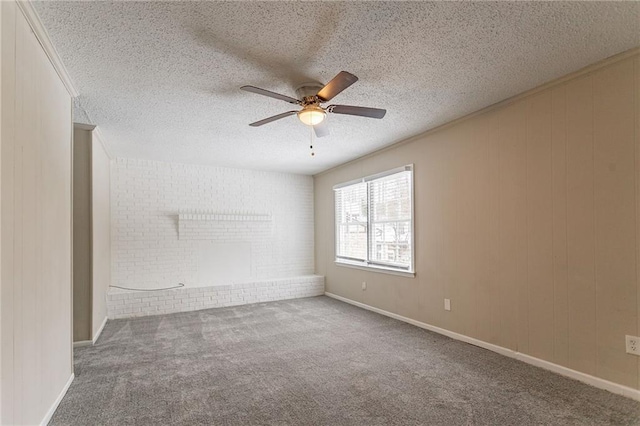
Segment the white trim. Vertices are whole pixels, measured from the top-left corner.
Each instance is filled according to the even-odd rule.
[[[356,179],[345,182],[340,183],[333,186],[333,190],[336,191],[345,187],[351,186],[356,184],[365,182],[363,178],[360,178]]]
[[[363,180],[365,182],[381,179],[385,177],[400,173],[406,171],[413,171],[413,163],[408,165],[402,166],[364,177]]]
[[[362,262],[350,261],[342,259],[335,259],[334,263],[336,266],[352,268],[372,272],[379,272],[399,276],[411,278],[415,278],[415,272],[398,269],[391,267],[387,267],[371,264],[366,264]]]
[[[369,175],[357,180],[341,183],[334,186],[334,252],[335,256],[334,260],[336,265],[351,267],[359,269],[368,270],[373,272],[394,273],[401,276],[415,277],[415,203],[414,164],[409,164]],[[410,186],[409,190],[411,201],[411,215],[410,219],[411,239],[411,264],[406,268],[400,267],[389,263],[377,262],[371,260],[372,253],[372,231],[375,224],[372,218],[372,197],[371,184],[384,178],[399,174],[405,172],[409,172],[410,180]],[[359,260],[338,255],[340,240],[340,228],[346,223],[338,222],[338,216],[337,211],[338,203],[337,199],[339,190],[358,185],[365,185],[366,200],[367,208],[367,221],[366,226],[367,252],[366,259]],[[346,225],[350,225],[352,223],[347,221]],[[355,222],[358,226],[363,224]]]
[[[108,321],[108,317],[106,315],[105,317],[97,332],[95,334],[91,343],[94,344],[96,343]]]
[[[74,85],[68,73],[44,26],[32,4],[29,0],[16,0],[18,7],[22,12],[36,37],[49,59],[71,97],[76,98],[79,94]]]
[[[336,299],[355,306],[381,314],[446,336],[464,342],[493,351],[502,355],[519,360],[524,362],[582,382],[597,388],[606,390],[615,394],[621,395],[634,400],[640,401],[640,390],[635,389],[606,380],[537,358],[516,351],[492,344],[412,319],[359,302],[348,299],[329,292],[325,292],[326,296]]]
[[[74,379],[74,373],[71,373],[71,375],[64,387],[52,405],[49,410],[45,415],[43,419],[40,423],[40,425],[45,426],[48,424],[59,405],[69,388],[71,384]]]
[[[78,341],[73,342],[73,348],[75,348],[94,345],[100,336],[103,330],[107,323],[109,317],[105,317],[103,321],[98,330],[94,336],[92,340],[88,340]]]
[[[413,163],[407,165],[398,167],[388,170],[370,175],[360,178],[337,184],[332,187],[334,191],[342,188],[356,184],[370,181],[378,179],[395,174],[405,171],[413,171]]]

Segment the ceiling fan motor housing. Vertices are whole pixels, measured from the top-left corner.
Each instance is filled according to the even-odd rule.
[[[305,83],[297,87],[295,91],[299,99],[303,100],[305,104],[310,103],[317,103],[316,94],[325,86],[320,83],[314,82],[309,83]]]

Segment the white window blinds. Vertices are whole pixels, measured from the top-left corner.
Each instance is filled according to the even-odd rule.
[[[412,210],[411,193],[411,171],[404,171],[392,175],[369,181],[369,197],[371,209],[370,220],[370,263],[376,263],[409,269],[412,262],[411,243],[412,233],[411,225],[412,219],[411,214]]]
[[[336,235],[336,261],[367,266],[413,272],[413,206],[412,202],[413,186],[413,174],[411,165],[334,187],[335,193]]]
[[[346,259],[361,260],[363,261],[367,259],[367,236],[368,218],[367,195],[367,184],[363,182],[337,189],[335,193],[336,218],[337,232],[337,256]]]

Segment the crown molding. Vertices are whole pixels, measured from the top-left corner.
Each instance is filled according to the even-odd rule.
[[[48,34],[43,24],[32,3],[28,0],[17,0],[16,4],[25,17],[37,39],[41,45],[68,92],[73,98],[77,97],[79,93],[74,86],[72,81],[57,51],[52,43]]]
[[[573,72],[547,82],[541,85],[518,94],[483,108],[471,113],[442,124],[418,134],[394,143],[346,162],[317,173],[312,177],[319,177],[382,153],[419,140],[460,123],[471,119],[485,113],[499,109],[550,88],[558,86],[570,80],[578,78],[594,72],[614,63],[627,59],[634,56],[640,55],[640,46],[630,49],[606,58]]]

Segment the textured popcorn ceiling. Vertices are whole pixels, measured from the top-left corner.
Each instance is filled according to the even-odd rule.
[[[612,55],[639,45],[640,2],[443,3],[295,2],[42,2],[35,5],[81,96],[76,103],[76,117],[100,126],[112,153],[118,156],[312,174],[358,157],[504,99]],[[387,108],[386,118],[378,120],[334,114],[328,117],[332,134],[314,143],[316,156],[310,157],[310,131],[293,116],[258,128],[249,128],[248,123],[292,109],[290,104],[238,90],[243,84],[253,85],[292,96],[295,85],[307,81],[326,82],[343,69],[356,74],[361,80],[333,99],[333,103]]]

